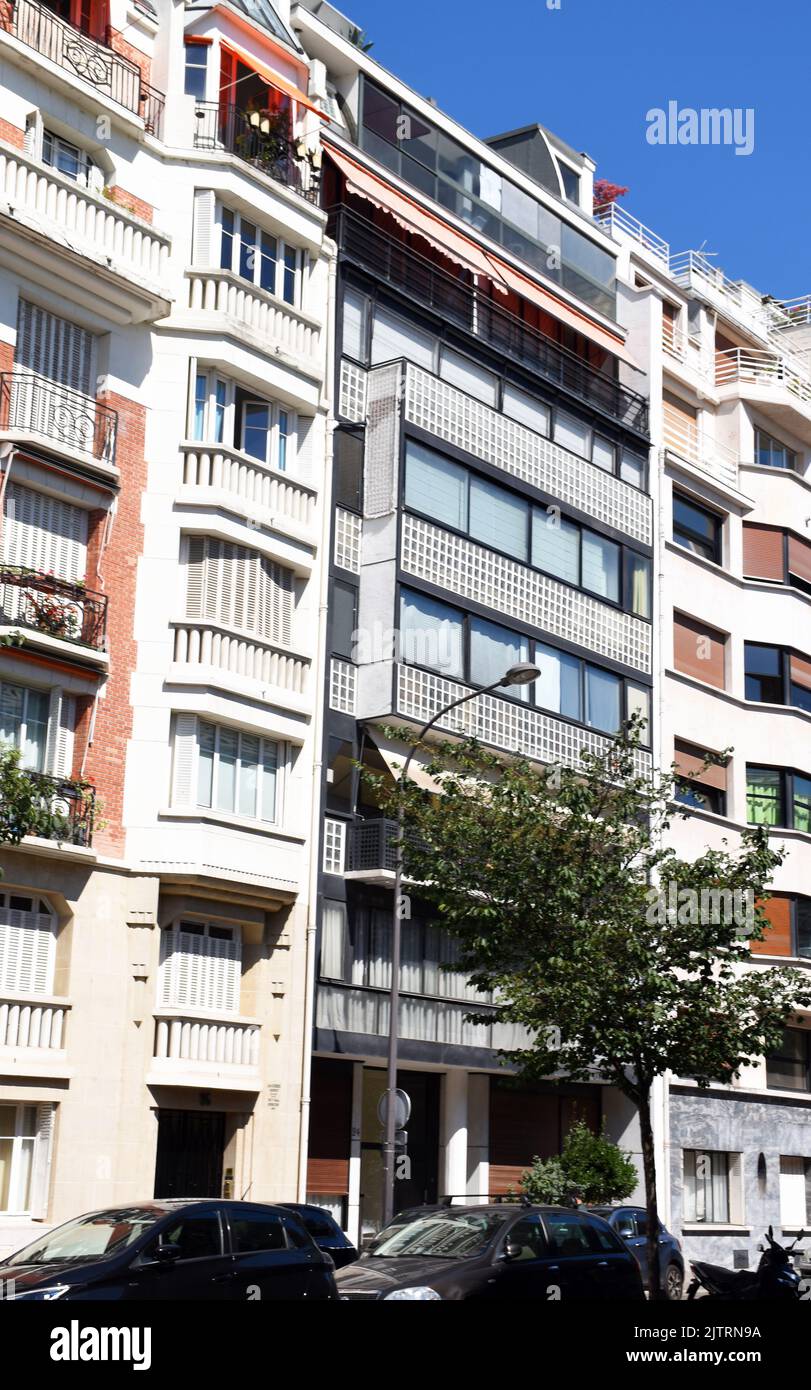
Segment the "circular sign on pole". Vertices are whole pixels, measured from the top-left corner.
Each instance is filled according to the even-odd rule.
[[[410,1117],[411,1111],[411,1101],[409,1096],[404,1090],[397,1088],[393,1092],[385,1091],[379,1099],[377,1110],[378,1119],[381,1125],[386,1129],[389,1110],[389,1096],[393,1094],[395,1113],[395,1128],[399,1130],[404,1129]]]

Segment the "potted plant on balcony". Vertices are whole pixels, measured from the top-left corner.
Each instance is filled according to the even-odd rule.
[[[34,627],[52,636],[72,641],[79,635],[80,625],[80,614],[74,601],[65,598],[55,592],[56,576],[49,574],[44,578],[52,584],[42,590],[33,588],[24,590],[24,597],[27,607],[29,620]]]

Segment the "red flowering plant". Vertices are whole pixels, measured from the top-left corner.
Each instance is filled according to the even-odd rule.
[[[60,582],[53,572],[41,576],[45,583],[42,589],[34,588],[23,590],[29,619],[36,628],[56,637],[72,639],[78,636],[81,624],[81,610],[77,608],[75,601],[62,597],[56,590]]]
[[[622,186],[601,178],[594,181],[593,190],[593,205],[594,211],[613,202],[618,198],[624,196],[630,189],[626,186]]]

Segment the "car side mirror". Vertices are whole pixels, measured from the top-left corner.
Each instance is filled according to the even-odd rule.
[[[621,1238],[626,1239],[634,1238],[634,1229],[632,1225],[628,1223],[621,1223],[616,1228],[617,1232]]]
[[[157,1247],[154,1254],[154,1258],[158,1263],[165,1264],[170,1264],[179,1260],[182,1253],[180,1246],[176,1244],[160,1242]]]
[[[518,1259],[522,1253],[523,1247],[517,1243],[508,1241],[505,1245],[501,1255],[501,1259],[506,1262],[513,1260]]]

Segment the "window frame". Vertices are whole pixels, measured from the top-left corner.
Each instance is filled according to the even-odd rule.
[[[790,830],[800,834],[811,835],[811,773],[797,769],[765,764],[754,764],[746,763],[747,825],[765,825],[768,830]],[[773,824],[749,820],[750,772],[775,772],[779,778],[779,795],[778,808],[781,819]],[[803,829],[795,824],[797,813],[797,798],[796,785],[798,778],[810,783],[809,796],[809,829]]]
[[[200,812],[216,817],[221,816],[231,817],[253,824],[277,827],[283,823],[283,790],[286,747],[282,740],[253,733],[233,725],[223,724],[202,716],[197,716],[192,781],[193,806]],[[221,734],[235,734],[238,741],[234,769],[234,810],[218,806]],[[240,809],[240,773],[243,767],[242,748],[243,737],[257,740],[259,747],[256,767],[256,788],[254,794],[255,813],[251,816]],[[264,806],[265,756],[266,747],[275,749],[274,790],[274,819],[265,819],[262,812]],[[212,757],[210,804],[200,800],[201,754],[210,752]],[[215,733],[213,749],[202,749],[201,744],[202,729],[213,729]],[[245,759],[245,767],[251,766],[250,761]]]
[[[186,35],[184,39],[184,95],[192,97],[195,101],[202,102],[206,101],[208,81],[208,54],[213,42],[209,39]],[[202,72],[202,90],[198,92],[190,86],[190,76],[191,72],[198,73]],[[203,62],[191,62],[193,54],[200,54]]]
[[[38,1102],[9,1100],[0,1102],[0,1110],[7,1108],[15,1110],[14,1135],[0,1135],[1,1140],[11,1140],[11,1158],[9,1180],[9,1206],[0,1206],[0,1212],[5,1217],[30,1216],[34,1208],[33,1200],[36,1171],[36,1154],[38,1138]],[[24,1205],[16,1204],[10,1200],[19,1195],[21,1161],[25,1144],[30,1144],[30,1155],[27,1178],[27,1201]],[[24,1133],[25,1119],[23,1112],[27,1110],[33,1111],[33,1129],[31,1134]],[[25,1172],[23,1164],[23,1177]]]
[[[22,771],[40,774],[45,772],[48,759],[48,744],[51,733],[50,690],[41,687],[31,686],[0,678],[0,699],[1,701],[3,688],[23,691],[23,701],[18,741],[10,745],[17,748],[21,755],[20,767]],[[45,700],[47,708],[42,726],[44,730],[44,734],[41,750],[41,757],[36,766],[27,765],[24,758],[24,746],[27,740],[29,698],[32,696]]]
[[[755,462],[757,466],[786,471],[798,472],[799,452],[795,450],[774,436],[761,426],[756,424],[754,428],[754,448]],[[768,448],[767,452],[771,455],[775,453],[775,447],[784,453],[787,460],[785,464],[775,463],[765,463],[760,459],[763,448],[761,441],[768,441]]]
[[[283,236],[260,225],[258,220],[251,220],[218,198],[216,202],[216,261],[220,268],[294,309],[301,309],[305,268],[305,250],[286,240]],[[263,283],[263,267],[265,262],[273,260],[273,287]],[[254,250],[250,275],[245,273],[246,248]],[[263,250],[266,241],[275,243],[275,250],[271,256]],[[253,240],[242,234],[247,227],[253,230]],[[230,254],[226,256],[227,241]]]
[[[40,150],[41,163],[79,186],[86,188],[91,192],[100,193],[106,184],[103,171],[90,154],[80,146],[47,127],[43,127]],[[77,169],[75,175],[65,169],[58,163],[58,155],[60,151],[76,156]],[[46,146],[50,146],[48,153],[57,157],[47,157]]]
[[[791,675],[791,663],[793,656],[811,663],[811,656],[801,652],[794,648],[763,642],[744,641],[744,665],[745,699],[751,703],[766,704],[776,704],[802,710],[811,714],[811,688],[808,692],[808,705],[799,704],[793,698],[795,683]],[[775,652],[778,656],[779,672],[770,679],[780,680],[781,686],[781,698],[776,701],[763,699],[748,693],[747,684],[749,680],[769,679],[760,674],[748,672],[746,668],[748,649],[759,648]]]
[[[260,397],[241,387],[238,382],[213,366],[192,360],[190,372],[189,401],[187,416],[187,442],[212,447],[216,445],[243,455],[261,466],[285,473],[295,472],[298,456],[298,436],[302,421],[297,411],[279,400]],[[264,458],[244,449],[246,406],[266,407],[269,417],[267,436],[268,451]],[[218,414],[221,409],[221,439]]]
[[[767,1089],[774,1090],[787,1091],[806,1094],[811,1093],[811,1030],[787,1026],[784,1031],[783,1041],[781,1046],[785,1044],[786,1037],[790,1032],[804,1037],[805,1057],[798,1060],[784,1051],[777,1051],[767,1054],[765,1058],[766,1072],[766,1083]],[[787,1062],[804,1067],[804,1073],[803,1084],[795,1087],[782,1085],[769,1079],[769,1066],[772,1061]]]
[[[674,487],[672,491],[671,523],[673,544],[687,553],[719,566],[723,565],[724,533],[725,516],[693,498],[690,494]],[[702,549],[697,551],[684,544],[677,538],[677,533],[683,534],[690,540],[701,546],[708,546],[706,538],[698,531],[676,522],[676,501],[682,502],[702,513],[712,521],[715,528],[712,541],[709,546],[712,551],[711,555],[706,555]]]
[[[682,1150],[683,1200],[684,1206],[682,1216],[684,1224],[704,1226],[739,1224],[732,1222],[734,1166],[735,1152],[716,1150],[706,1147],[698,1149],[686,1149]],[[699,1215],[698,1188],[699,1179],[695,1171],[695,1159],[700,1155],[711,1158],[711,1170],[709,1178],[711,1190],[714,1177],[712,1160],[717,1156],[725,1161],[723,1174],[725,1193],[725,1215],[717,1215],[713,1206],[712,1214],[707,1216],[706,1205],[706,1186],[704,1190],[705,1196],[704,1214]],[[693,1156],[693,1181],[696,1185],[695,1198],[695,1209],[689,1214],[687,1181],[688,1175],[688,1154]]]

